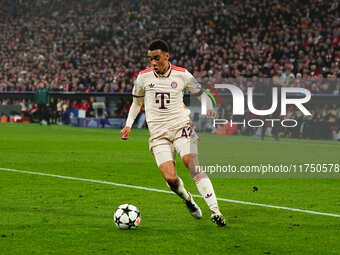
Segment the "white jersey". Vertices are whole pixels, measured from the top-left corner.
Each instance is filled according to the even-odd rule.
[[[187,109],[183,101],[184,91],[187,90],[195,94],[201,92],[201,86],[193,76],[193,75],[184,68],[171,65],[169,69],[164,75],[157,74],[151,67],[140,72],[135,82],[132,94],[136,97],[144,97],[144,102],[146,118],[151,136],[154,136],[167,130],[174,129],[186,124],[190,121],[190,110]]]

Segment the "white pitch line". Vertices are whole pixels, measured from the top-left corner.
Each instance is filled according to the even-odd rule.
[[[151,188],[139,186],[111,182],[82,178],[58,175],[30,171],[13,169],[5,168],[0,168],[0,171],[14,172],[19,173],[35,175],[45,176],[71,180],[81,181],[95,183],[110,185],[116,186],[136,189],[157,192],[162,193],[175,194],[170,191]],[[239,204],[242,204],[256,206],[271,208],[299,212],[309,214],[320,215],[340,218],[339,214],[326,213],[308,210],[279,206],[270,205],[250,202],[234,200],[223,198],[217,198],[217,200],[222,201]],[[193,197],[197,197],[202,198],[202,196],[198,195],[192,195]]]

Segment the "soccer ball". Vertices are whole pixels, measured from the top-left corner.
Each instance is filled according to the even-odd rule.
[[[133,205],[129,204],[124,204],[119,206],[116,210],[114,214],[114,222],[116,226],[120,229],[126,230],[127,229],[134,229],[138,227],[141,221],[141,215],[138,209],[138,208]]]

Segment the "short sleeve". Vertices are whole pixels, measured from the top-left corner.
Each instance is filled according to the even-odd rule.
[[[186,83],[184,87],[187,90],[194,94],[200,94],[202,89],[202,87],[200,83],[197,80],[191,73],[186,70],[185,75],[186,79]]]
[[[143,97],[145,94],[144,86],[141,75],[139,74],[136,79],[134,83],[134,86],[132,91],[132,95],[138,97]]]

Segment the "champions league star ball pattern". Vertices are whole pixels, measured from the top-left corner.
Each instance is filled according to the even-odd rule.
[[[120,229],[126,230],[129,229],[133,229],[137,228],[141,221],[141,215],[137,207],[134,206],[129,204],[123,204],[118,207],[114,214],[114,221],[116,226]]]

